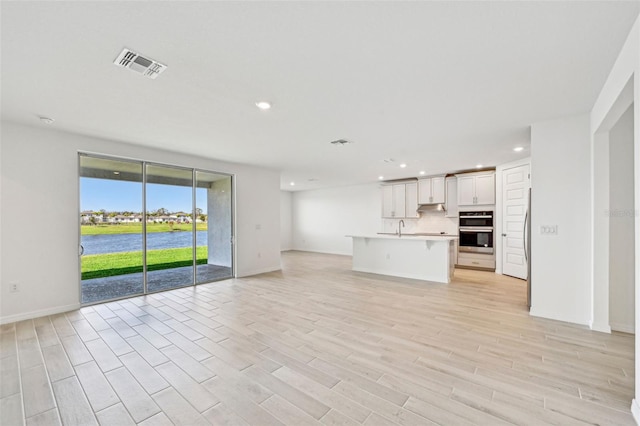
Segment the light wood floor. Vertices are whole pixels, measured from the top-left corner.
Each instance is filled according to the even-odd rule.
[[[448,286],[351,272],[349,257],[291,252],[283,254],[283,272],[209,284],[85,308],[78,311],[1,326],[1,351],[0,422],[3,426],[17,424],[89,424],[118,425],[137,424],[324,425],[527,424],[634,424],[629,409],[634,387],[633,336],[622,334],[606,335],[563,323],[529,317],[525,304],[525,282],[485,272],[455,270],[455,281]]]

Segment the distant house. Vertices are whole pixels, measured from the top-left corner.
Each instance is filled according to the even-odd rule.
[[[191,220],[191,215],[188,213],[182,212],[178,212],[171,215],[172,218],[176,218],[174,220],[179,223],[191,223],[192,219]]]
[[[158,222],[161,223],[166,223],[172,220],[171,216],[163,215],[162,216],[158,216],[154,219]]]
[[[92,211],[88,210],[90,211],[82,211],[80,214],[81,223],[85,224],[90,223],[99,223],[103,222],[103,216],[102,212],[96,212]],[[95,218],[92,222],[91,218]]]

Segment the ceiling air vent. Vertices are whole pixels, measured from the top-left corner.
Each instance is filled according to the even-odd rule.
[[[167,68],[167,66],[151,59],[142,56],[131,50],[124,48],[123,50],[114,61],[114,64],[121,67],[127,68],[148,78],[154,79]]]
[[[340,146],[353,143],[354,142],[344,139],[340,139],[332,141],[330,143],[336,146]]]

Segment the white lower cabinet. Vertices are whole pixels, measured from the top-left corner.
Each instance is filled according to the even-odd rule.
[[[478,268],[483,268],[495,270],[496,265],[495,258],[490,255],[480,253],[476,253],[458,252],[457,265]]]

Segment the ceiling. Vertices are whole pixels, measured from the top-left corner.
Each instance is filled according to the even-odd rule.
[[[295,190],[374,182],[380,174],[389,179],[470,169],[478,164],[493,166],[530,155],[529,124],[590,110],[640,9],[640,1],[572,2],[189,2],[22,2],[1,1],[1,94],[3,120],[44,127],[37,116],[55,118],[52,128],[234,162],[264,166],[282,171],[282,189]],[[169,66],[155,81],[112,64],[124,46]],[[274,104],[269,111],[260,111],[254,103],[266,99]],[[342,137],[354,143],[338,147],[329,143]],[[526,148],[518,154],[512,150],[518,145]]]

